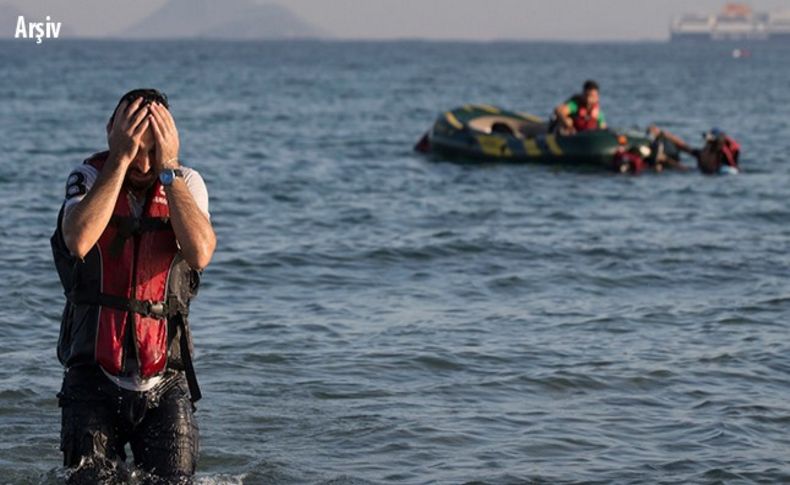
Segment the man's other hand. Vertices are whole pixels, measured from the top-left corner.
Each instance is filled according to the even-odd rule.
[[[154,161],[154,166],[157,172],[167,169],[173,169],[179,167],[178,157],[180,145],[179,137],[173,117],[167,109],[162,105],[158,103],[152,103],[150,106],[150,120],[156,143],[156,147]]]
[[[111,157],[124,163],[128,166],[136,157],[140,145],[140,141],[150,124],[149,116],[149,106],[142,106],[143,98],[139,97],[130,103],[126,101],[122,102],[116,111],[108,136],[108,141]]]

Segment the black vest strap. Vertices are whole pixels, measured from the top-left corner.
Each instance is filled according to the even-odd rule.
[[[190,400],[194,403],[199,401],[202,397],[191,357],[190,344],[190,331],[187,321],[188,307],[174,298],[167,302],[156,302],[145,300],[130,299],[102,293],[94,297],[76,297],[73,293],[67,295],[70,302],[74,304],[97,305],[141,314],[148,317],[161,318],[169,318],[173,317],[180,329],[180,350],[186,378],[190,393]]]
[[[162,218],[119,216],[115,215],[111,217],[109,224],[117,228],[117,233],[110,246],[110,253],[116,257],[120,253],[126,240],[131,237],[138,235],[144,232],[162,231],[171,229],[170,219]]]
[[[70,302],[77,305],[91,305],[102,306],[124,311],[137,313],[147,317],[162,318],[167,318],[175,316],[179,314],[184,315],[188,315],[188,307],[180,303],[176,298],[172,298],[167,301],[162,301],[140,300],[101,293],[94,296],[75,295],[73,292],[67,295]]]
[[[190,344],[190,332],[188,322],[186,316],[178,319],[181,331],[180,340],[180,344],[181,356],[185,371],[185,375],[190,393],[190,399],[192,403],[199,401],[202,397],[191,357]]]
[[[135,217],[113,215],[110,220],[110,224],[118,228],[118,231],[127,237],[136,234],[144,232],[149,232],[167,230],[172,227],[168,218],[143,217],[139,218]]]

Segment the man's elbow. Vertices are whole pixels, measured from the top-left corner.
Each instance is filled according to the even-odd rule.
[[[204,246],[197,251],[189,258],[187,258],[187,262],[190,266],[192,268],[199,271],[203,271],[210,263],[216,246],[216,240],[213,238],[204,245]]]
[[[199,257],[191,258],[193,260],[187,260],[187,262],[191,268],[197,271],[203,271],[209,265],[211,258],[210,256],[197,256]]]
[[[92,248],[84,240],[69,232],[65,232],[63,236],[65,244],[71,255],[77,259],[82,260],[85,258]]]
[[[567,116],[567,109],[564,105],[560,105],[556,107],[554,111],[555,115],[559,117],[563,117]]]

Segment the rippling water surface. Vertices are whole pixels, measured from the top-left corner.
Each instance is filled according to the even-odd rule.
[[[0,480],[4,483],[57,483],[63,476],[58,448],[59,414],[55,397],[62,372],[54,354],[63,299],[47,245],[71,167],[104,146],[103,126],[119,95],[131,88],[155,85],[169,93],[182,138],[183,158],[206,177],[219,246],[193,309],[198,371],[205,395],[198,412],[202,435],[200,483],[620,483],[777,483],[790,481],[790,348],[787,330],[790,313],[788,170],[790,48],[779,44],[753,45],[751,59],[731,59],[732,46],[503,44],[360,43],[124,43],[51,42],[43,46],[0,42],[0,309]],[[718,124],[744,145],[743,176],[711,179],[694,173],[628,177],[550,167],[435,163],[415,155],[410,148],[439,112],[467,102],[484,102],[544,114],[590,76],[599,80],[610,125],[629,126],[656,122],[696,142],[701,131]]]

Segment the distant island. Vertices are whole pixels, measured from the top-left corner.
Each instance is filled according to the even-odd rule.
[[[139,39],[166,39],[199,38],[236,40],[329,38],[326,32],[304,20],[285,7],[275,4],[259,4],[251,0],[228,0],[221,2],[214,0],[170,0],[163,6],[134,25],[119,34],[118,38]]]

